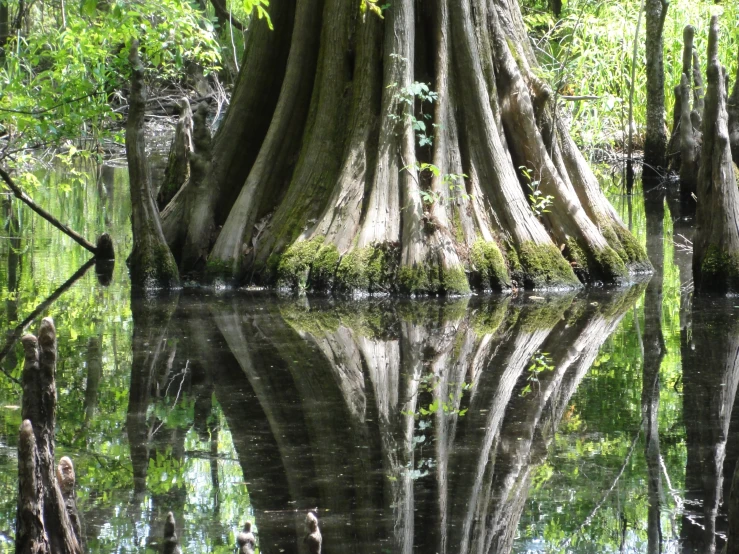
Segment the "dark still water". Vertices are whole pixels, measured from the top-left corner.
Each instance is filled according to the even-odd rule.
[[[650,282],[622,289],[566,295],[521,295],[421,301],[380,299],[353,301],[278,297],[267,293],[196,291],[132,302],[124,259],[131,245],[126,171],[91,166],[79,168],[74,186],[68,186],[69,173],[42,172],[33,198],[91,240],[104,230],[114,236],[119,257],[109,286],[100,283],[94,268],[75,274],[87,259],[86,252],[24,208],[3,198],[0,246],[0,341],[0,553],[14,551],[20,388],[9,378],[21,375],[22,353],[14,338],[26,329],[34,332],[42,315],[54,317],[59,335],[57,456],[68,455],[76,462],[79,501],[88,553],[143,552],[160,549],[164,516],[172,510],[185,553],[233,552],[236,533],[246,519],[254,522],[261,553],[300,552],[305,511],[317,509],[326,553],[711,552],[722,548],[726,526],[725,504],[739,452],[739,410],[732,410],[739,376],[739,300],[691,300],[689,274],[690,254],[679,247],[686,223],[672,217],[667,202],[647,204],[635,197],[629,218],[659,270]]]

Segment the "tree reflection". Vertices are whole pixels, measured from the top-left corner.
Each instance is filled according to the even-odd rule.
[[[684,407],[687,447],[685,510],[681,531],[683,553],[708,553],[720,550],[723,540],[716,535],[723,494],[724,464],[725,460],[733,467],[737,461],[726,459],[728,437],[739,377],[739,323],[731,308],[734,302],[726,299],[694,298],[692,309],[692,335],[684,346],[683,373]],[[732,480],[730,472],[726,478]]]
[[[510,552],[535,469],[542,461],[571,397],[603,344],[642,291],[638,287],[594,299],[566,296],[547,301],[504,298],[485,301],[467,299],[443,302],[403,303],[384,301],[331,305],[326,301],[255,304],[247,298],[233,298],[186,310],[192,351],[212,370],[215,395],[228,423],[247,484],[261,549],[296,551],[302,540],[304,511],[318,507],[325,552],[429,551],[442,552]]]

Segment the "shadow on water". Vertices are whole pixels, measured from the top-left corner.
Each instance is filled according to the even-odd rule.
[[[303,546],[305,510],[317,509],[325,552],[523,553],[528,552],[720,552],[727,529],[726,503],[739,454],[739,410],[732,410],[739,377],[739,327],[737,299],[692,299],[690,218],[680,216],[681,204],[662,186],[615,201],[648,251],[656,272],[647,285],[542,298],[530,295],[419,301],[280,298],[273,295],[195,290],[147,299],[131,299],[125,264],[88,271],[87,254],[15,203],[2,202],[3,232],[0,242],[0,325],[3,329],[0,383],[0,554],[13,550],[20,392],[16,382],[23,360],[15,339],[47,314],[55,318],[59,335],[57,452],[76,461],[79,502],[89,552],[143,552],[160,548],[163,516],[173,511],[185,553],[232,553],[236,532],[247,519],[254,521],[260,552],[299,552]],[[38,199],[90,237],[109,231],[119,253],[130,250],[126,172],[103,166],[85,169],[89,181],[66,191],[63,174],[44,173]]]

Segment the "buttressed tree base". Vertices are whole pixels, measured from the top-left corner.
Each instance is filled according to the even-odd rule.
[[[163,212],[163,230],[183,273],[199,272],[231,282],[250,282],[314,290],[465,294],[473,288],[499,290],[518,285],[530,288],[575,288],[583,282],[619,283],[651,268],[643,248],[628,231],[599,188],[598,181],[574,143],[556,105],[556,94],[536,76],[537,63],[527,36],[518,3],[512,0],[398,0],[382,11],[375,3],[338,0],[283,0],[270,7],[274,32],[259,20],[249,32],[242,67],[227,116],[213,140],[209,171],[186,185]]]

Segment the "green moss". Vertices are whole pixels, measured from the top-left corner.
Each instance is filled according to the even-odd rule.
[[[234,268],[232,263],[218,259],[209,259],[206,264],[205,271],[206,278],[210,281],[221,279],[227,281],[232,280],[235,276]]]
[[[336,271],[336,283],[338,288],[345,290],[351,290],[371,292],[377,292],[387,289],[387,277],[389,272],[388,263],[385,251],[378,247],[371,246],[354,250],[348,253],[342,258]]]
[[[566,253],[576,271],[585,271],[587,272],[584,278],[591,281],[596,280],[600,280],[610,283],[617,282],[622,282],[627,276],[628,272],[624,261],[614,249],[609,247],[604,248],[599,251],[592,251],[587,254],[575,238],[569,238],[566,244],[567,248]]]
[[[538,245],[530,241],[522,244],[518,253],[525,285],[536,289],[545,288],[575,288],[581,286],[568,262],[564,259],[559,250],[552,244],[544,244]]]
[[[308,241],[299,241],[292,244],[280,258],[277,270],[278,283],[284,286],[297,287],[303,288],[307,287],[307,282],[311,266],[319,250],[322,246],[324,241],[323,237],[318,237]]]
[[[471,248],[470,255],[471,269],[479,274],[483,288],[489,287],[494,290],[501,290],[510,287],[510,280],[504,259],[496,243],[487,241],[480,239],[475,242]]]
[[[401,292],[409,294],[419,294],[440,292],[441,284],[438,267],[424,265],[414,267],[408,266],[401,267],[398,273],[398,281]]]
[[[470,290],[467,275],[461,267],[445,271],[437,264],[424,264],[416,267],[403,266],[398,273],[398,281],[401,292],[409,294],[434,294],[438,293],[453,294],[469,294]]]
[[[594,257],[597,269],[600,274],[602,279],[607,282],[621,282],[627,277],[628,273],[626,266],[624,262],[614,249],[608,247],[594,253]]]
[[[574,262],[578,266],[582,268],[587,268],[587,258],[583,250],[574,238],[570,237],[566,242],[568,256],[571,262]]]
[[[645,249],[638,241],[634,235],[625,228],[615,223],[610,226],[618,237],[618,243],[622,247],[616,250],[628,266],[636,266],[635,269],[647,270],[651,270],[652,268]],[[621,255],[620,249],[623,253]]]
[[[735,292],[739,291],[739,253],[728,252],[716,244],[713,244],[708,247],[701,263],[700,288],[703,290],[707,290],[719,292]]]
[[[326,244],[320,247],[314,258],[311,268],[310,277],[312,289],[331,289],[334,278],[340,258],[340,255],[335,245],[331,244]]]
[[[505,245],[507,265],[509,274],[514,278],[523,283],[523,272],[518,254],[514,247],[510,242],[506,242]]]
[[[179,273],[177,265],[167,245],[150,242],[132,252],[130,259],[130,270],[132,285],[136,288],[141,288],[149,290],[175,288],[179,287]]]
[[[465,242],[464,232],[458,210],[454,210],[452,214],[452,221],[451,221],[455,238],[458,244],[461,244]]]
[[[471,319],[472,328],[478,336],[488,335],[492,335],[496,333],[503,323],[507,316],[512,316],[514,321],[518,313],[516,310],[509,310],[510,296],[506,296],[500,299],[495,299],[488,302],[479,309],[472,312]]]
[[[519,323],[524,331],[530,333],[544,329],[552,329],[564,316],[566,311],[572,303],[575,296],[574,294],[549,296],[545,302],[527,303],[519,316]]]

